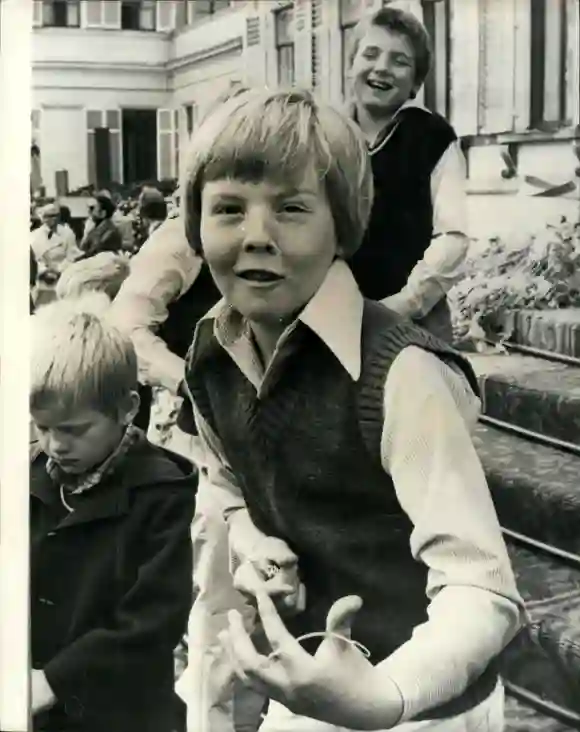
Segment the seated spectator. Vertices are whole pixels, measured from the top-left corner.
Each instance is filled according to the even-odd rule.
[[[115,206],[110,197],[103,195],[98,195],[89,207],[89,214],[94,226],[84,238],[81,244],[81,248],[83,252],[83,258],[91,257],[101,252],[106,251],[120,252],[122,249],[122,236],[113,222],[112,217],[115,211]]]
[[[31,246],[38,265],[38,276],[48,284],[54,284],[64,269],[79,257],[80,253],[76,243],[76,239],[71,229],[62,225],[59,220],[60,212],[57,204],[49,203],[39,211],[43,224],[31,233]]]

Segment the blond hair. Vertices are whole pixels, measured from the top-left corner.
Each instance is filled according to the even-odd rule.
[[[112,252],[102,252],[89,258],[78,261],[69,265],[62,273],[56,286],[56,294],[59,299],[74,297],[78,298],[88,291],[98,291],[103,292],[112,300],[117,294],[122,284],[129,274],[130,268],[128,258]]]
[[[236,94],[217,107],[204,120],[193,136],[186,158],[185,171],[182,183],[182,211],[189,243],[197,253],[203,252],[200,238],[201,194],[205,182],[225,178],[236,178],[255,181],[266,179],[287,183],[299,180],[313,164],[324,184],[336,227],[338,250],[343,257],[351,256],[361,244],[369,219],[373,198],[373,180],[366,143],[357,125],[336,109],[316,101],[309,91],[297,89],[272,91],[261,89],[253,89]]]
[[[94,293],[79,299],[56,301],[43,307],[32,317],[33,325],[30,404],[32,409],[56,407],[65,411],[82,408],[90,408],[105,414],[114,415],[133,390],[137,389],[137,358],[130,337],[122,333],[108,318],[109,300],[103,293]]]

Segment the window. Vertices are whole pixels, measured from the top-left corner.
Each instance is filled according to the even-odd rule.
[[[108,130],[108,161],[111,181],[121,182],[122,157],[121,142],[121,116],[119,110],[87,110],[88,159],[88,182],[95,184],[99,183],[97,172],[98,167],[97,158],[97,146],[95,140],[96,130]]]
[[[196,105],[192,103],[184,106],[185,113],[186,129],[188,136],[191,136],[195,125],[196,117]]]
[[[530,124],[532,128],[550,130],[571,123],[572,110],[569,103],[570,96],[567,92],[567,61],[569,45],[575,41],[569,37],[569,31],[573,26],[570,15],[573,11],[572,4],[566,0],[529,0],[531,13],[531,38],[530,47],[531,79]]]
[[[226,9],[230,7],[230,0],[195,0],[194,7],[194,12],[195,18],[197,18],[209,16]]]
[[[155,19],[156,11],[155,0],[124,0],[121,4],[121,28],[127,30],[156,30],[156,25]]]
[[[345,96],[348,92],[348,78],[352,53],[354,45],[354,29],[356,25],[361,18],[366,9],[365,0],[340,0],[340,22],[341,36],[342,58],[342,91]]]
[[[58,27],[62,28],[71,27],[79,27],[80,23],[80,0],[43,0],[42,9],[42,25],[46,27]]]
[[[437,112],[445,117],[449,117],[450,109],[450,6],[449,0],[423,0],[423,20],[431,39],[433,51],[432,67],[425,81],[424,92],[425,105],[430,109]]]
[[[294,8],[291,6],[275,12],[275,39],[278,68],[278,84],[283,85],[290,86],[294,84],[295,80],[295,61],[293,29],[294,13]]]

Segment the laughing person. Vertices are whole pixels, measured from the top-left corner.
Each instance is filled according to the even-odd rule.
[[[465,161],[455,132],[447,121],[418,102],[416,96],[424,82],[431,65],[430,41],[426,30],[413,14],[387,6],[359,23],[355,30],[355,44],[351,55],[350,80],[352,88],[351,115],[360,127],[366,139],[374,178],[375,198],[365,238],[349,264],[364,296],[383,303],[400,314],[411,318],[447,341],[452,340],[451,319],[446,294],[462,275],[462,267],[468,247],[465,178]]]
[[[520,628],[523,609],[486,481],[468,430],[478,415],[475,377],[468,363],[440,339],[362,296],[346,262],[362,241],[373,198],[372,175],[364,140],[355,124],[298,89],[287,93],[256,90],[227,101],[199,127],[189,152],[183,202],[189,241],[204,256],[223,298],[198,325],[187,363],[186,380],[205,450],[207,490],[228,523],[236,586],[255,599],[273,654],[256,651],[237,611],[232,611],[226,640],[238,677],[267,694],[272,701],[260,732],[343,732],[356,729],[453,732],[503,730],[503,693],[495,658]],[[326,628],[338,635],[348,634],[370,652],[370,661],[354,646],[330,635],[312,656],[300,641]]]

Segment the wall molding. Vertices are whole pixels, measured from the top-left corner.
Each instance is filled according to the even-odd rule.
[[[192,64],[211,59],[229,52],[237,50],[243,50],[243,39],[241,35],[237,35],[225,41],[209,47],[169,60],[164,67],[164,71],[174,72]]]

